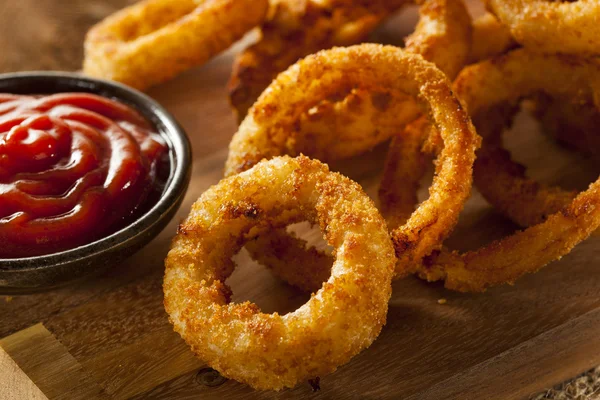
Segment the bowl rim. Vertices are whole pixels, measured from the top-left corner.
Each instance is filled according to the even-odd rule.
[[[16,81],[14,87],[18,88],[18,81],[23,81],[29,84],[36,80],[43,81],[54,81],[58,85],[63,84],[68,90],[55,91],[51,93],[85,92],[116,100],[134,108],[144,116],[158,131],[168,144],[170,160],[170,172],[161,196],[157,202],[139,218],[114,233],[90,243],[66,250],[45,255],[17,258],[0,258],[0,273],[36,271],[53,268],[94,258],[128,242],[143,234],[153,226],[162,222],[163,218],[175,207],[179,204],[187,189],[191,176],[192,151],[189,139],[185,131],[172,115],[159,103],[144,93],[120,83],[86,76],[75,72],[51,71],[28,71],[0,74],[0,83],[12,80]],[[49,92],[43,90],[37,93],[45,94]],[[33,90],[30,94],[36,94]]]

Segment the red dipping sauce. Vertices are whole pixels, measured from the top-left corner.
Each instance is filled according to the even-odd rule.
[[[165,184],[164,176],[168,175],[168,149],[166,143],[147,120],[129,106],[97,95],[78,93],[64,93],[45,96],[29,96],[0,94],[0,258],[26,257],[54,253],[90,243],[117,231],[126,226],[155,203]]]

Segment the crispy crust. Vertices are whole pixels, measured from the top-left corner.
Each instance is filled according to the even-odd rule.
[[[470,113],[484,140],[475,165],[475,178],[478,189],[496,206],[503,207],[501,203],[494,200],[490,193],[506,195],[515,198],[526,196],[527,201],[536,201],[536,195],[543,196],[542,186],[526,178],[519,172],[520,167],[511,162],[502,148],[497,132],[503,128],[502,119],[491,121],[489,111],[503,104],[508,104],[510,108],[521,99],[542,91],[561,96],[572,95],[590,99],[598,105],[600,89],[600,68],[596,62],[573,56],[539,55],[520,48],[501,57],[466,68],[455,81],[456,93],[468,104]],[[483,291],[488,287],[505,283],[512,283],[522,275],[533,272],[568,253],[577,244],[588,237],[600,224],[600,179],[578,195],[567,205],[545,218],[543,222],[477,250],[461,254],[444,251],[432,255],[419,273],[428,280],[444,279],[447,288],[463,291]]]
[[[573,2],[557,2],[545,0],[486,0],[486,4],[489,10],[495,14],[503,24],[507,26],[515,40],[531,51],[548,53],[589,54],[598,54],[600,50],[600,25],[598,21],[600,13],[600,3],[596,0],[580,0]]]
[[[268,4],[268,0],[145,0],[123,9],[112,15],[93,27],[87,34],[84,45],[85,55],[83,66],[84,73],[92,76],[119,81],[138,89],[144,89],[165,81],[192,67],[203,63],[227,48],[264,19]]]
[[[472,25],[471,18],[465,5],[462,0],[426,0],[417,2],[419,6],[419,20],[414,32],[406,38],[406,51],[423,56],[424,59],[433,63],[451,79],[457,76],[461,69],[465,66],[471,47]]]
[[[380,0],[370,1],[328,0],[324,1],[308,0],[274,0],[271,5],[269,16],[261,27],[261,37],[257,43],[249,47],[237,57],[234,63],[232,75],[228,86],[231,103],[237,114],[238,120],[243,120],[252,105],[267,86],[275,79],[277,75],[302,58],[326,48],[351,45],[366,40],[368,34],[386,17],[409,2],[409,0]]]
[[[257,389],[279,389],[293,386],[302,381],[332,372],[374,341],[385,322],[395,258],[385,223],[372,202],[358,184],[339,174],[330,172],[326,166],[317,161],[301,156],[297,158],[279,157],[260,163],[248,171],[225,179],[205,192],[192,208],[192,212],[180,227],[167,257],[164,283],[165,307],[175,328],[198,356],[225,376],[248,384]],[[336,259],[330,277],[307,303],[294,312],[284,315],[263,313],[253,303],[231,304],[231,290],[224,282],[234,269],[231,257],[248,241],[262,233],[303,219],[319,224],[328,243],[335,248]]]
[[[301,61],[280,75],[254,106],[232,139],[229,156],[226,165],[226,175],[231,175],[244,170],[262,159],[306,150],[293,147],[304,140],[294,129],[297,116],[323,96],[336,92],[347,84],[363,90],[378,90],[386,87],[390,92],[418,98],[424,107],[415,112],[425,111],[439,130],[444,144],[437,163],[437,174],[431,189],[432,195],[411,216],[407,224],[395,230],[392,234],[399,260],[396,273],[401,276],[411,272],[410,265],[441,246],[441,238],[453,227],[464,204],[470,193],[472,166],[479,141],[467,113],[453,94],[448,80],[441,71],[421,57],[391,46],[365,44],[346,48],[337,48],[320,52]],[[247,248],[258,261],[266,264],[277,273],[301,262],[304,248],[278,248],[277,257],[272,256],[273,248],[268,245],[281,241],[277,237],[285,232],[272,232],[258,242],[248,244]],[[318,265],[327,266],[326,254],[316,255],[312,253],[306,255]],[[318,287],[319,283],[299,279],[291,283],[308,288]],[[401,119],[398,122],[398,129],[405,120]]]
[[[499,145],[503,127],[509,125],[514,113],[509,113],[497,122],[489,132],[490,139],[495,141],[495,147],[489,146],[486,156],[480,158],[481,167],[476,169],[475,174],[476,184],[485,198],[507,217],[522,227],[527,227],[545,222],[548,216],[558,212],[569,205],[578,194],[577,191],[565,190],[560,187],[542,184],[526,176],[526,167],[517,163],[511,159],[510,153]],[[570,93],[554,92],[550,86],[542,92],[534,94],[529,102],[533,105],[533,114],[540,118],[544,132],[552,136],[566,145],[575,149],[584,154],[597,156],[600,149],[600,139],[596,133],[596,128],[600,123],[600,114],[591,97],[589,91],[574,90]],[[510,111],[516,111],[519,107],[509,106]],[[598,61],[589,61],[598,67]],[[570,68],[567,61],[565,68]]]
[[[471,64],[486,60],[490,58],[504,53],[517,46],[508,28],[504,25],[491,13],[486,13],[473,21],[472,30],[472,39],[468,63]]]
[[[542,126],[544,133],[548,134],[566,147],[577,151],[587,156],[591,156],[597,159],[600,158],[600,137],[595,130],[600,126],[600,115],[594,105],[587,100],[576,98],[552,98],[548,96],[536,96],[532,112],[539,120]]]
[[[405,224],[417,207],[418,203],[417,192],[426,169],[425,165],[432,155],[423,151],[423,146],[430,135],[431,127],[427,118],[422,117],[410,124],[399,134],[394,137],[390,144],[378,193],[380,203],[379,207],[388,224],[389,229],[395,229]]]

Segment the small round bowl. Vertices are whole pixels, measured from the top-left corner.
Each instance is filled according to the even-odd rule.
[[[185,132],[170,114],[161,106],[149,97],[135,90],[117,83],[86,77],[78,74],[59,72],[28,72],[20,73],[0,74],[0,93],[27,94],[48,94],[64,92],[87,92],[114,99],[133,107],[149,120],[168,143],[170,155],[170,174],[161,197],[153,207],[133,223],[106,237],[86,245],[69,250],[42,256],[12,259],[0,259],[0,293],[7,294],[28,293],[57,287],[101,272],[125,259],[140,249],[154,238],[167,224],[172,218],[182,202],[190,180],[191,162],[191,147]]]

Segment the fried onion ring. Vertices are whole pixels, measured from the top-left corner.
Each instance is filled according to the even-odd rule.
[[[268,5],[268,0],[145,0],[117,12],[93,27],[87,34],[84,45],[85,53],[83,73],[93,76],[118,81],[138,89],[144,89],[165,81],[190,68],[204,63],[214,56],[227,48],[264,19]]]
[[[502,147],[498,134],[505,124],[490,119],[491,111],[503,105],[513,107],[522,99],[542,91],[557,96],[584,97],[598,107],[600,102],[600,67],[597,62],[574,56],[541,55],[521,48],[498,58],[469,67],[462,71],[455,83],[456,94],[467,104],[473,120],[484,139],[475,164],[475,180],[478,188],[488,200],[502,209],[503,204],[493,201],[501,191],[507,191],[510,197],[523,196],[529,201],[543,200],[542,194],[551,195],[538,184],[523,177]],[[476,250],[462,254],[445,251],[432,254],[425,262],[419,274],[430,281],[443,279],[447,288],[462,291],[483,291],[488,287],[505,283],[512,283],[522,275],[534,272],[550,262],[560,258],[600,226],[600,179],[554,213],[546,216],[543,222]],[[553,203],[546,198],[546,204]]]
[[[598,126],[600,126],[600,115],[594,105],[581,99],[574,99],[550,98],[547,96],[538,96],[534,103],[532,112],[539,120],[543,128],[543,132],[548,134],[565,147],[575,150],[586,156],[591,156],[596,159],[600,159],[600,137],[596,131]]]
[[[237,57],[229,85],[230,99],[240,121],[244,118],[248,110],[262,92],[276,77],[281,72],[300,59],[321,50],[337,46],[346,46],[365,41],[367,36],[382,20],[413,0],[388,0],[364,1],[332,0],[328,1],[302,0],[285,0],[274,3],[271,17],[263,25],[261,39]],[[471,19],[462,0],[424,0],[419,9],[419,22],[414,33],[406,39],[406,49],[422,55],[428,60],[433,62],[451,77],[455,76],[465,64],[470,45]],[[327,121],[333,118],[329,116],[314,117],[310,120]],[[306,131],[321,130],[318,126],[307,126]],[[340,112],[344,116],[350,113]]]
[[[488,9],[495,14],[502,23],[508,27],[515,40],[531,51],[548,53],[591,54],[600,54],[600,25],[598,21],[600,13],[600,3],[596,0],[579,0],[571,2],[544,0],[486,0]]]
[[[295,386],[298,382],[333,372],[374,341],[385,322],[395,261],[394,253],[385,223],[372,202],[358,184],[337,173],[332,173],[320,162],[301,156],[297,158],[281,157],[260,163],[246,172],[225,179],[205,192],[193,206],[191,214],[181,225],[167,257],[164,283],[165,307],[175,328],[199,357],[225,376],[248,384],[257,389],[278,389]],[[244,242],[261,233],[304,219],[319,224],[329,244],[335,248],[335,260],[330,277],[308,302],[295,311],[284,315],[264,313],[253,303],[231,304],[231,289],[224,282],[235,269],[231,257],[240,250]]]
[[[298,116],[310,109],[321,99],[349,85],[360,89],[377,91],[383,88],[403,96],[409,95],[420,100],[426,113],[441,133],[444,145],[437,162],[437,174],[432,185],[430,198],[413,213],[406,225],[393,232],[398,255],[403,261],[397,264],[397,275],[407,274],[407,260],[418,260],[441,246],[441,239],[451,231],[470,192],[472,167],[479,139],[472,126],[468,115],[452,92],[448,79],[433,65],[421,57],[391,46],[364,44],[345,48],[336,48],[320,52],[304,59],[281,74],[261,96],[249,113],[230,143],[230,150],[225,170],[227,176],[245,170],[264,158],[270,158],[284,154],[294,155],[306,151],[306,147],[297,147],[305,142],[295,127]],[[246,247],[257,261],[267,264],[278,275],[301,261],[304,248],[279,246],[269,247],[274,243],[283,243],[276,236],[284,235],[284,230],[261,236],[254,242],[249,242]],[[314,290],[314,282],[305,276],[291,276],[296,280],[290,282],[289,276],[284,276],[289,283]],[[325,253],[317,256],[314,252],[310,259],[320,266],[328,265]],[[397,129],[401,129],[406,120],[398,120]],[[293,244],[292,239],[284,239],[284,243]],[[268,253],[284,248],[273,256]]]
[[[479,161],[485,164],[475,170],[475,183],[482,195],[503,214],[523,228],[542,223],[551,215],[558,212],[569,205],[577,195],[578,191],[566,190],[558,186],[542,184],[526,176],[526,167],[512,160],[509,152],[502,148],[499,140],[504,126],[509,125],[514,114],[518,110],[518,106],[510,106],[508,115],[492,127],[492,131],[488,133],[496,148]],[[590,92],[573,90],[570,94],[546,92],[533,95],[534,113],[540,115],[545,132],[588,154],[600,148],[600,143],[595,131],[600,121],[600,113]],[[600,66],[597,61],[590,61],[591,65]]]

